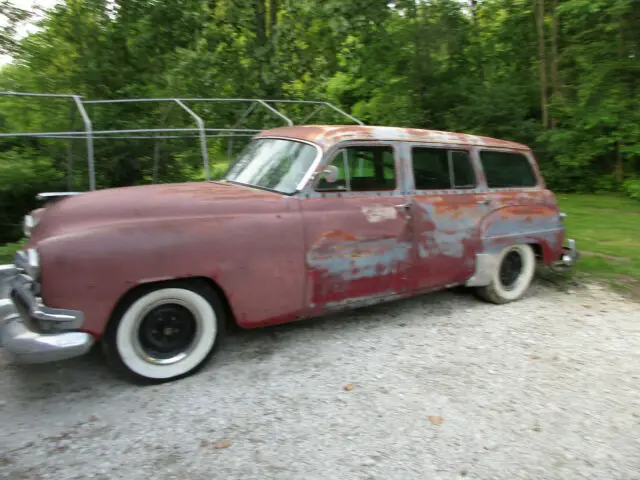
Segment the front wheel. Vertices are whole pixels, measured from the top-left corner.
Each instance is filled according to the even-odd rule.
[[[117,369],[136,380],[155,383],[177,379],[195,373],[212,354],[223,332],[224,321],[224,310],[215,293],[207,285],[194,282],[150,287],[140,292],[122,306],[108,327],[103,343],[108,357]]]
[[[534,251],[530,245],[526,244],[507,246],[502,250],[498,259],[497,265],[490,284],[476,289],[477,294],[483,299],[491,303],[502,304],[514,301],[520,298],[525,294],[531,283],[535,272],[536,262]]]

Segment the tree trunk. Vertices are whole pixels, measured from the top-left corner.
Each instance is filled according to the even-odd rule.
[[[472,51],[471,55],[475,63],[475,67],[481,83],[484,83],[485,79],[483,62],[482,61],[483,57],[482,50],[482,44],[480,40],[478,25],[478,0],[470,0],[472,19],[472,34],[473,36]]]
[[[614,173],[616,181],[620,184],[624,179],[624,167],[623,156],[621,150],[621,145],[619,141],[616,144],[616,161]]]
[[[270,0],[269,9],[270,19],[269,34],[271,38],[274,34],[277,23],[277,15],[279,6],[278,4],[278,0]]]
[[[549,124],[548,101],[548,96],[547,65],[547,61],[545,41],[544,26],[545,9],[544,8],[544,0],[534,0],[535,4],[535,15],[537,30],[539,54],[539,64],[540,96],[542,112],[542,123],[544,128],[547,128]]]
[[[257,42],[258,46],[263,47],[267,44],[267,22],[266,15],[265,0],[254,0],[254,17],[256,37]]]
[[[559,23],[558,12],[557,12],[559,0],[554,0],[552,18],[551,56],[551,77],[552,99],[557,100],[560,93],[560,88],[558,74],[558,41]],[[556,119],[551,117],[551,128],[555,128],[556,124]]]

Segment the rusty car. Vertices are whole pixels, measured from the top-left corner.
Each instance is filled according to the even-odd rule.
[[[342,125],[305,125],[273,128],[256,133],[220,180],[124,187],[61,196],[25,218],[26,247],[16,255],[14,264],[1,267],[4,283],[0,290],[10,301],[12,312],[0,321],[0,337],[4,350],[18,362],[33,363],[55,361],[85,354],[96,344],[101,344],[111,365],[136,381],[159,382],[185,377],[199,370],[222,342],[230,324],[251,328],[280,324],[459,286],[468,287],[485,300],[499,305],[521,299],[529,288],[537,265],[570,269],[579,258],[575,240],[565,238],[564,218],[553,192],[546,187],[531,149],[519,143],[467,134],[407,128]]]

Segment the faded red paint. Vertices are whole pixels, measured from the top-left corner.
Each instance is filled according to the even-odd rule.
[[[462,284],[474,274],[476,253],[492,253],[511,243],[532,243],[540,249],[544,263],[549,264],[560,257],[564,235],[554,195],[543,186],[533,189],[489,192],[485,187],[484,174],[478,171],[479,188],[472,192],[395,193],[383,196],[299,195],[287,196],[242,186],[215,182],[135,187],[107,190],[61,199],[39,214],[40,220],[27,246],[37,247],[41,257],[43,300],[48,306],[84,311],[85,330],[100,338],[120,299],[134,287],[163,280],[202,277],[215,283],[225,295],[237,323],[245,328],[287,322],[354,305],[362,305]],[[478,147],[508,149],[531,154],[527,146],[505,141],[455,133],[381,127],[339,126],[309,126],[272,129],[260,134],[315,142],[327,153],[344,141],[356,140],[429,142],[472,148]],[[398,182],[406,182],[404,164],[407,159],[397,155]],[[400,206],[409,203],[405,211]]]

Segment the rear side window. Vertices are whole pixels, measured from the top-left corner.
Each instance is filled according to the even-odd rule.
[[[484,170],[487,182],[489,188],[533,187],[537,185],[537,181],[531,165],[527,157],[521,154],[515,153],[492,151],[481,151],[480,154],[481,163]]]
[[[464,151],[451,150],[432,148],[414,147],[412,151],[414,180],[416,190],[437,190],[475,188],[476,184],[475,173],[468,152]]]

